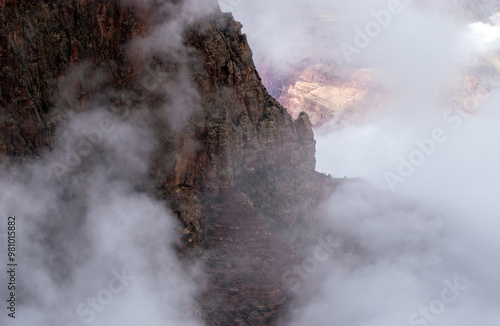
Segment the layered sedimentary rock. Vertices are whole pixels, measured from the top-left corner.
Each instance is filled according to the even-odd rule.
[[[263,74],[265,74],[264,81],[269,89],[288,110],[292,117],[296,117],[303,111],[309,115],[313,127],[320,127],[326,124],[330,124],[334,127],[338,127],[360,123],[369,110],[378,110],[388,103],[390,97],[382,87],[381,78],[381,72],[376,69],[359,69],[347,77],[338,71],[336,64],[315,63],[310,60],[301,62],[295,65],[291,65],[286,69],[273,68],[270,64],[264,66]]]
[[[277,325],[285,312],[290,296],[282,279],[285,272],[301,261],[301,254],[296,245],[306,240],[303,235],[292,232],[299,224],[306,231],[311,223],[310,210],[336,186],[336,182],[315,172],[315,142],[308,114],[298,114],[295,120],[266,90],[252,60],[252,53],[239,24],[228,14],[222,14],[214,1],[212,11],[199,20],[184,20],[181,55],[161,49],[151,55],[129,41],[147,39],[157,26],[174,18],[183,5],[183,1],[163,1],[169,5],[158,14],[156,2],[121,2],[117,0],[56,2],[47,0],[36,2],[24,1],[2,1],[0,32],[0,150],[3,162],[14,166],[49,155],[57,149],[57,132],[69,112],[86,112],[98,104],[117,115],[124,111],[133,112],[148,107],[153,118],[150,127],[159,143],[150,161],[150,180],[144,180],[144,189],[165,200],[185,227],[180,254],[184,259],[200,259],[208,279],[199,297],[200,314],[208,325]],[[176,92],[163,92],[162,87],[169,84],[169,78],[187,81],[195,90],[191,99],[180,107],[193,112],[174,123],[160,114],[161,107],[176,101]],[[69,185],[85,169],[83,165],[69,170],[57,170],[62,182]],[[161,89],[148,87],[152,75]],[[59,168],[69,164],[62,158],[55,159]],[[100,153],[95,152],[91,158],[98,161]]]

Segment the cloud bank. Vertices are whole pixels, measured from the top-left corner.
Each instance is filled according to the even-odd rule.
[[[275,1],[271,4],[258,1],[242,3],[234,9],[236,19],[241,20],[251,43],[258,47],[256,54],[278,62],[297,63],[296,57],[308,57],[312,49],[321,49],[320,58],[335,63],[339,71],[373,67],[384,72],[384,86],[391,94],[392,101],[381,111],[370,112],[363,123],[338,130],[317,130],[317,169],[337,177],[360,177],[369,182],[348,182],[328,200],[318,212],[320,229],[330,235],[339,245],[326,261],[310,267],[314,275],[286,275],[291,281],[294,277],[302,282],[290,313],[289,325],[460,325],[497,325],[500,319],[498,310],[500,283],[496,274],[500,242],[497,236],[500,206],[496,197],[500,190],[498,132],[500,95],[498,88],[499,25],[497,19],[470,21],[488,9],[486,2],[458,1],[416,2],[400,1],[401,11],[384,20],[386,27],[379,21],[379,31],[369,24],[377,19],[373,14],[390,8],[391,1],[310,1],[305,5],[294,2]],[[342,43],[357,45],[359,50],[347,60],[341,48]]]

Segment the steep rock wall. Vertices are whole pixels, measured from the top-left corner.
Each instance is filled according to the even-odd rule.
[[[150,162],[150,180],[144,180],[144,191],[152,192],[165,201],[186,227],[178,253],[186,259],[201,259],[208,280],[199,295],[200,313],[209,325],[278,325],[286,310],[290,295],[282,279],[285,272],[301,261],[301,254],[296,245],[307,241],[305,234],[291,232],[299,225],[305,230],[310,229],[312,209],[336,187],[336,182],[315,172],[315,141],[308,116],[302,113],[295,121],[279,103],[268,94],[254,65],[250,48],[239,24],[229,15],[216,10],[202,19],[186,24],[183,36],[186,58],[181,62],[166,51],[144,57],[129,41],[148,37],[156,25],[174,17],[182,1],[166,1],[172,8],[157,15],[156,10],[160,4],[154,1],[127,6],[116,0],[74,1],[22,1],[1,2],[0,49],[0,151],[3,163],[9,163],[11,167],[51,154],[57,146],[57,131],[69,112],[82,112],[92,109],[90,103],[98,103],[114,112],[133,111],[145,106],[150,107],[154,118],[151,126],[159,145]],[[179,128],[155,109],[175,99],[175,93],[161,94],[143,85],[149,71],[168,80],[184,73],[196,88],[191,105],[198,107]],[[69,184],[86,167],[82,166],[62,174],[61,181]],[[54,158],[65,166],[64,158]]]

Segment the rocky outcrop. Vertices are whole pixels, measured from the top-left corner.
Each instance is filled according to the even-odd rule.
[[[302,260],[297,245],[307,240],[304,235],[292,232],[299,224],[307,230],[312,218],[309,211],[337,186],[335,181],[315,172],[315,142],[308,114],[301,113],[295,120],[266,90],[252,60],[252,53],[239,23],[229,14],[222,14],[218,9],[195,21],[187,21],[184,27],[182,61],[169,51],[160,51],[145,57],[141,47],[134,47],[130,40],[146,38],[157,25],[175,17],[182,1],[164,1],[171,4],[169,10],[157,12],[157,4],[124,5],[117,0],[56,2],[48,0],[37,2],[23,1],[2,1],[0,69],[0,151],[11,166],[49,155],[55,150],[57,130],[69,112],[84,112],[90,109],[88,103],[99,103],[117,114],[125,109],[131,112],[145,106],[151,107],[151,128],[159,144],[150,162],[151,182],[144,180],[145,188],[166,201],[185,227],[182,245],[178,253],[186,259],[201,259],[208,281],[199,297],[200,313],[208,325],[278,325],[291,298],[282,282],[282,273]],[[185,118],[185,123],[174,123],[158,113],[161,106],[176,100],[175,92],[161,92],[143,85],[152,70],[158,85],[183,75],[195,88],[191,102],[179,105],[184,109],[199,107]],[[64,174],[62,181],[70,183],[84,166]]]

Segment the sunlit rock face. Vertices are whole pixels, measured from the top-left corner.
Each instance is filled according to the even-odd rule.
[[[264,75],[263,80],[268,83],[269,91],[277,97],[279,102],[288,109],[294,119],[303,111],[308,114],[314,128],[329,124],[338,127],[361,122],[364,116],[368,110],[377,110],[387,103],[390,97],[384,89],[381,82],[382,72],[377,69],[368,68],[355,70],[352,74],[346,76],[344,72],[340,72],[336,65],[320,63],[312,64],[303,63],[289,66],[288,70],[267,68],[260,72]]]
[[[296,83],[283,92],[279,98],[280,103],[287,107],[292,116],[296,116],[302,111],[307,112],[314,127],[318,127],[330,122],[339,125],[356,123],[361,121],[366,110],[375,109],[386,101],[386,96],[378,81],[378,72],[373,69],[359,69],[346,79],[328,75],[332,71],[332,67],[327,67],[320,65],[315,65],[304,70]]]

